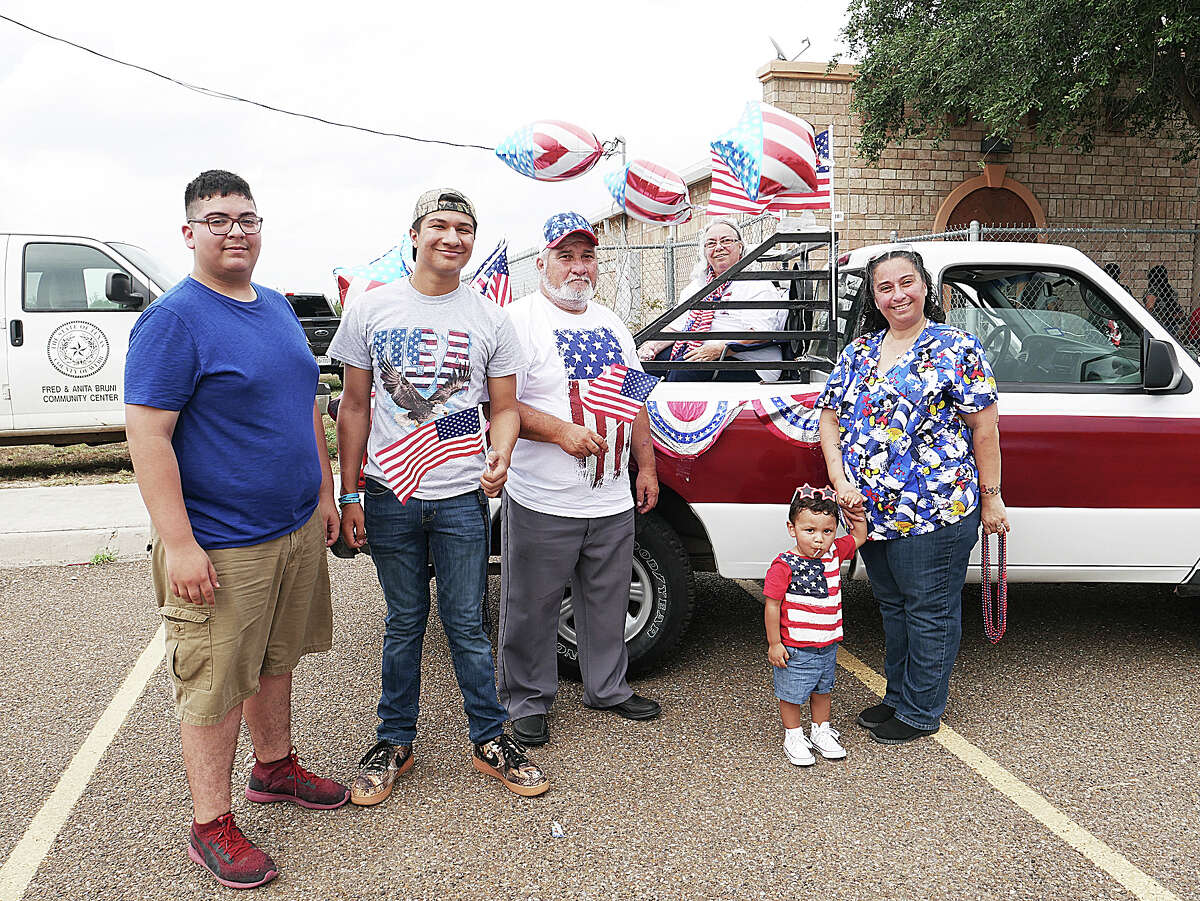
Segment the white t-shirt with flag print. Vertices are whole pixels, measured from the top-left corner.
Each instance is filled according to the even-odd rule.
[[[348,305],[328,351],[332,357],[357,368],[372,371],[375,395],[365,474],[380,481],[388,481],[379,461],[380,452],[429,422],[476,406],[487,400],[487,378],[513,375],[522,367],[523,357],[506,312],[464,283],[445,296],[421,295],[406,278],[361,294]],[[483,452],[471,456],[449,459],[424,474],[413,496],[423,500],[439,500],[476,490],[485,465]]]
[[[632,424],[609,416],[597,415],[583,406],[581,399],[591,382],[611,364],[623,364],[631,369],[641,370],[631,332],[615,313],[593,299],[582,313],[563,312],[539,291],[521,298],[506,307],[529,364],[517,377],[518,400],[544,413],[592,429],[607,439],[608,451],[601,459],[593,455],[582,461],[566,453],[555,443],[519,439],[514,450],[505,490],[519,505],[538,512],[574,518],[592,518],[617,514],[634,507],[627,469],[630,457]]]

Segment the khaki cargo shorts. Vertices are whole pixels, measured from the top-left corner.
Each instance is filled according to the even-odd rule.
[[[259,675],[278,675],[292,671],[303,654],[330,650],[332,643],[332,614],[323,521],[317,511],[307,523],[293,533],[258,545],[207,551],[222,586],[215,591],[215,605],[196,605],[173,596],[166,571],[165,552],[160,539],[155,535],[152,552],[152,568],[156,599],[166,630],[166,665],[173,684],[177,714],[183,722],[195,725],[216,724],[238,704],[259,691]]]

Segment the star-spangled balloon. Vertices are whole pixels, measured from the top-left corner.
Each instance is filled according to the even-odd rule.
[[[561,181],[579,176],[590,170],[600,158],[602,153],[601,144],[595,134],[579,126],[559,120],[539,120],[521,128],[503,140],[496,149],[496,155],[509,166],[521,174],[539,181]]]
[[[620,169],[607,173],[604,179],[606,186],[618,206],[633,218],[652,223],[668,225],[686,222],[691,218],[692,212],[687,186],[681,177],[670,169],[645,160],[637,159]]]
[[[765,200],[780,192],[803,188],[809,191],[817,190],[817,160],[814,129],[809,123],[761,101],[749,101],[740,119],[734,127],[711,142],[711,147],[739,181],[751,201]]]
[[[405,235],[400,243],[372,262],[356,266],[335,268],[333,272],[337,280],[340,299],[343,307],[355,296],[371,288],[397,281],[410,275],[413,248],[409,236]]]

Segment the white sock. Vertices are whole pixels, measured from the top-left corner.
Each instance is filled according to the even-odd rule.
[[[828,721],[819,724],[814,722],[812,724],[812,730],[820,727],[824,728],[829,726]]]
[[[798,736],[800,737],[804,737],[804,730],[802,726],[794,729],[789,729],[785,727],[786,738],[794,738]]]

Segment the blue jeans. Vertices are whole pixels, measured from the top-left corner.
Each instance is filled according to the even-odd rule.
[[[887,687],[883,703],[893,707],[897,719],[918,729],[936,729],[947,704],[951,672],[958,653],[961,635],[962,593],[970,553],[979,538],[980,512],[978,508],[960,522],[920,535],[882,541],[869,541],[860,549],[874,595],[880,605],[885,641],[885,671]]]
[[[372,557],[387,606],[382,662],[382,687],[378,710],[378,738],[397,744],[411,744],[416,734],[419,704],[422,647],[430,606],[428,554],[431,550],[436,573],[438,610],[448,641],[469,724],[471,742],[487,742],[500,734],[508,715],[497,699],[492,651],[484,626],[484,600],[489,550],[489,523],[486,498],[481,490],[445,499],[423,500],[412,498],[403,505],[383,483],[367,479],[364,503],[365,524]]]

